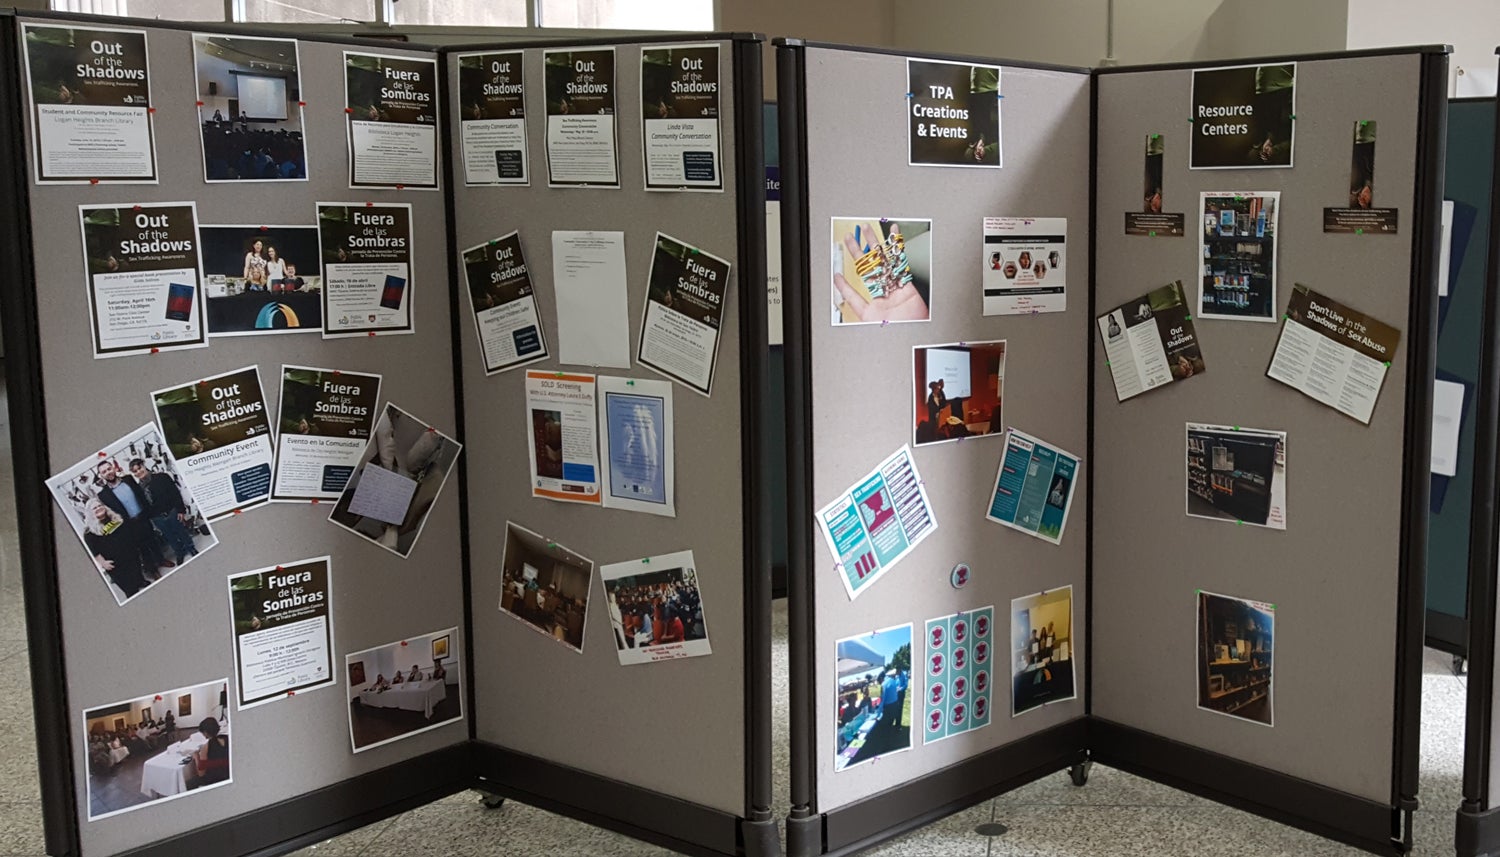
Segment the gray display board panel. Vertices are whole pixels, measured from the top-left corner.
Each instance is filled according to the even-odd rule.
[[[382,397],[456,435],[444,207],[441,193],[348,190],[341,45],[300,41],[301,77],[311,182],[204,185],[194,87],[190,32],[148,28],[161,185],[54,186],[31,189],[52,471],[61,470],[151,419],[150,390],[259,363],[269,411],[276,413],[280,364],[287,363],[383,373]],[[61,515],[55,533],[69,704],[83,854],[92,857],[144,846],[466,740],[463,721],[357,755],[351,753],[343,654],[464,623],[457,479],[446,486],[409,561],[327,522],[329,505],[268,505],[217,523],[218,547],[121,608],[115,604]],[[413,204],[415,335],[323,340],[317,333],[213,339],[206,349],[102,360],[91,358],[78,215],[79,204],[196,200],[200,224],[315,224],[314,201],[368,200]],[[333,555],[336,686],[232,714],[233,784],[199,795],[89,823],[86,818],[86,763],[79,713],[83,708],[234,675],[225,579],[229,574],[323,553]],[[381,52],[431,56],[392,48]]]
[[[1109,308],[1177,278],[1196,297],[1199,267],[1199,191],[1282,191],[1277,254],[1277,319],[1297,281],[1399,328],[1402,336],[1368,428],[1266,376],[1280,325],[1196,319],[1207,374],[1118,404],[1101,348],[1096,350],[1094,485],[1100,510],[1094,533],[1094,616],[1092,715],[1382,803],[1392,800],[1392,730],[1401,558],[1404,421],[1411,281],[1421,56],[1409,55],[1298,62],[1295,169],[1189,171],[1191,69],[1104,74],[1099,77],[1096,306]],[[1287,432],[1286,531],[1184,517],[1186,422],[1273,429]],[[1275,604],[1274,728],[1197,709],[1195,597],[1198,589]],[[1399,209],[1400,233],[1394,236],[1323,234],[1323,207],[1342,207],[1347,198],[1353,122],[1378,120],[1376,205]],[[1187,237],[1126,237],[1121,213],[1140,207],[1143,139],[1153,132],[1166,134],[1163,210],[1187,212]]]
[[[1087,451],[1087,360],[1083,336],[1088,325],[1090,82],[1088,74],[1004,67],[1001,74],[1003,170],[908,167],[906,58],[900,56],[807,46],[806,98],[813,429],[813,508],[823,507],[913,437],[912,346],[1004,339],[1007,343],[1002,420],[1081,457]],[[1086,477],[1075,482],[1073,504],[1060,546],[984,520],[1005,441],[996,435],[913,449],[939,528],[899,564],[851,602],[821,534],[814,530],[817,811],[825,813],[1084,715],[1087,504]],[[912,750],[835,773],[835,640],[909,622],[915,625],[913,661],[921,659],[924,620],[991,605],[995,606],[995,686],[990,725],[925,746],[916,728]],[[830,219],[837,216],[931,218],[934,239],[931,322],[834,327],[829,323]],[[982,221],[985,216],[1067,217],[1068,311],[1027,316],[983,316],[980,290]],[[1008,663],[1011,599],[1072,585],[1076,698],[1011,718]],[[948,582],[957,563],[970,564],[973,582],[957,591]],[[915,674],[908,697],[919,710],[922,679]]]
[[[469,468],[474,647],[496,656],[477,659],[475,678],[477,739],[739,816],[745,812],[745,570],[740,436],[742,431],[735,135],[732,44],[719,40],[723,193],[645,193],[641,152],[640,43],[615,46],[620,189],[548,189],[546,178],[542,48],[525,49],[531,187],[453,187],[457,248],[466,248],[518,229],[551,354],[547,360],[486,378],[472,318],[461,318],[466,422],[476,442],[466,449]],[[674,383],[676,442],[676,518],[532,499],[528,469],[524,382],[526,370],[580,372],[658,380],[663,377],[634,361],[655,238],[658,229],[734,264],[711,398]],[[668,662],[621,666],[597,566],[680,550],[694,550],[712,655]],[[632,369],[613,369],[559,364],[551,233],[566,230],[625,231]],[[502,557],[508,520],[595,562],[581,655],[499,610]],[[457,59],[448,57],[449,80],[456,81]]]

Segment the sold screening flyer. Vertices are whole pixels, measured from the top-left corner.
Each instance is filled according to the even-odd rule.
[[[616,99],[615,49],[611,47],[589,50],[544,50],[546,121],[546,153],[550,187],[619,187]]]
[[[268,502],[272,484],[273,446],[271,429],[257,366],[251,366],[152,393],[153,405],[164,441],[181,469],[183,477],[209,521]]]
[[[1289,168],[1293,166],[1294,142],[1296,63],[1253,65],[1194,70],[1192,88],[1190,169]]]
[[[344,52],[346,111],[351,187],[391,187],[411,189],[437,189],[437,130],[438,126],[437,67],[436,60],[350,52]]]
[[[600,506],[602,499],[597,420],[595,376],[591,374],[533,371],[526,372],[526,416],[530,438],[528,449],[533,497]]]
[[[1078,477],[1082,459],[1031,436],[1010,428],[986,519],[1038,537],[1059,545],[1074,495],[1073,488]]]
[[[204,306],[201,299],[201,261],[195,205],[192,201],[99,207],[79,206],[95,358],[151,353],[172,348],[205,347]]]
[[[663,233],[657,233],[638,355],[640,364],[678,381],[707,397],[711,392],[729,283],[730,263]]]
[[[987,607],[927,620],[925,627],[926,639],[924,714],[923,721],[924,745],[990,725],[991,716],[994,607]]]
[[[272,702],[335,684],[331,603],[331,557],[323,556],[249,571],[227,577],[237,675],[238,708],[243,709]]]
[[[538,312],[534,287],[523,255],[518,231],[462,251],[463,269],[487,376],[542,360],[548,356],[548,347]]]
[[[317,203],[318,224],[323,276],[323,338],[377,334],[413,333],[411,305],[412,281],[411,205],[407,204],[371,204]]]
[[[982,274],[984,316],[1066,311],[1066,218],[985,217],[983,221]]]
[[[643,153],[646,190],[680,190],[723,191],[721,158],[719,48],[716,43],[642,48],[641,83],[643,117]]]
[[[1002,167],[1000,67],[907,58],[907,79],[909,165],[997,168]]]
[[[272,501],[307,502],[338,499],[360,461],[375,420],[382,376],[283,364],[281,375],[273,492]]]
[[[458,54],[460,136],[466,185],[529,185],[530,181],[525,112],[525,88],[523,52]]]
[[[907,446],[903,446],[831,503],[817,512],[817,521],[835,560],[835,566],[851,601],[900,561],[937,528],[937,523],[923,483]]]
[[[156,183],[158,179],[152,121],[147,36],[144,31],[108,28],[81,29],[24,23],[23,40],[33,117],[33,158],[37,183]]]
[[[1400,340],[1400,330],[1300,285],[1296,284],[1289,302],[1280,338],[1266,375],[1298,390],[1316,400],[1367,425]]]
[[[1107,364],[1111,371],[1118,400],[1122,401],[1172,382],[1204,373],[1205,368],[1194,325],[1183,294],[1181,280],[1154,290],[1113,310],[1097,319],[1099,332],[1104,342]]]

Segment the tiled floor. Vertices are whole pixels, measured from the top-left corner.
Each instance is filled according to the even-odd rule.
[[[1188,855],[1243,857],[1350,855],[1364,853],[1113,770],[1095,766],[1088,786],[1074,789],[1064,774],[1053,775],[1000,798],[976,806],[866,853],[874,857],[1021,857],[1114,857]],[[513,802],[497,810],[484,809],[477,793],[466,792],[298,852],[299,857],[326,855],[461,857],[539,855],[590,857],[664,855],[670,852]],[[1421,811],[1417,813],[1415,856],[1452,855],[1454,811],[1460,802],[1465,679],[1452,674],[1448,656],[1427,651],[1423,695]],[[0,699],[27,699],[30,692],[9,450],[3,387],[0,383],[0,479]],[[43,853],[33,728],[19,709],[4,722],[8,740],[0,745],[0,857],[41,857]],[[784,710],[786,695],[786,609],[778,602],[774,651],[778,710]],[[777,727],[779,783],[785,784],[786,725]],[[1008,826],[1009,832],[993,839],[975,833],[976,826],[993,820]],[[778,792],[777,818],[787,814],[785,791]]]

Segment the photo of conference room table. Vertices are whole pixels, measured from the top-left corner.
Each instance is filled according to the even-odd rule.
[[[399,709],[423,713],[425,718],[432,719],[436,709],[446,699],[446,684],[441,680],[426,679],[395,684],[383,690],[377,690],[371,685],[359,690],[359,700],[362,706],[374,708]]]
[[[195,729],[186,738],[170,745],[144,763],[142,770],[140,792],[148,798],[169,797],[185,792],[197,785],[197,772],[192,757],[209,739],[199,730]],[[227,725],[221,727],[220,736],[229,737]]]

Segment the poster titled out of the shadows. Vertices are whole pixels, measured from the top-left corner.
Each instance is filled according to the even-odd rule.
[[[206,346],[200,286],[201,262],[194,202],[146,203],[130,206],[79,207],[95,358],[158,352],[170,348]]]
[[[253,366],[153,392],[152,399],[164,441],[181,468],[184,479],[210,520],[268,502],[271,492],[273,450],[270,424],[257,367]]]
[[[529,185],[529,171],[525,113],[524,53],[516,52],[459,54],[458,61],[460,131],[466,185]]]
[[[720,97],[719,46],[714,44],[643,48],[641,64],[645,184],[646,190],[722,190],[719,113]]]

